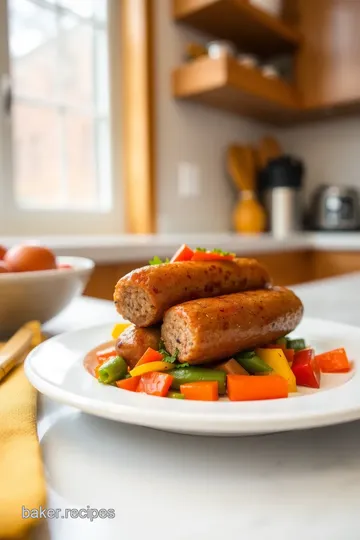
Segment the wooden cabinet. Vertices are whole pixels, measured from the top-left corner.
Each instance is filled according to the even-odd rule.
[[[330,109],[346,105],[360,108],[360,1],[356,0],[288,0],[286,9],[288,20],[297,25],[304,38],[295,55],[295,85],[299,92],[305,109],[324,108]]]
[[[265,60],[273,54],[288,53],[294,56],[294,76],[291,84],[284,81],[265,78],[259,70],[243,68],[233,59],[210,60],[201,59],[175,69],[172,84],[174,98],[191,100],[277,125],[285,125],[347,113],[360,111],[360,72],[358,68],[360,61],[360,0],[284,0],[284,19],[280,20],[255,7],[247,0],[173,0],[173,21],[205,32],[214,38],[229,39],[239,46],[241,50],[258,54]]]

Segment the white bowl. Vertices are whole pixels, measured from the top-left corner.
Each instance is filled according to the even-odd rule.
[[[0,273],[0,336],[6,337],[15,332],[23,324],[31,320],[38,320],[42,323],[47,322],[65,308],[74,297],[82,293],[94,268],[94,264],[92,260],[80,257],[57,257],[57,264],[70,264],[72,268],[16,273]]]

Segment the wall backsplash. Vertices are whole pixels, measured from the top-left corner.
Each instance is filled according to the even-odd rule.
[[[303,159],[306,167],[305,182],[305,193],[307,200],[315,187],[323,183],[338,185],[355,185],[360,191],[360,116],[352,118],[332,120],[330,119],[293,128],[277,130],[276,135],[281,143],[284,150]]]
[[[234,202],[234,194],[225,172],[225,152],[228,145],[235,141],[247,143],[254,142],[265,134],[273,134],[278,138],[285,152],[293,154],[303,159],[306,167],[305,182],[305,195],[307,199],[316,186],[322,183],[360,186],[360,116],[350,119],[327,120],[287,129],[276,129],[192,103],[176,101],[172,98],[170,77],[173,68],[182,63],[186,42],[193,40],[204,42],[204,36],[177,25],[171,20],[171,1],[154,0],[156,73],[155,78],[156,152],[157,185],[156,189],[157,211],[157,229],[159,233],[192,232],[223,232],[231,229],[231,214]],[[188,198],[178,193],[178,166],[183,162],[195,165],[199,172],[200,194]]]
[[[190,232],[221,232],[231,230],[231,214],[235,196],[225,174],[225,151],[227,146],[234,141],[252,142],[263,135],[264,129],[261,125],[192,103],[178,102],[172,98],[170,76],[172,69],[182,63],[185,43],[191,40],[199,40],[199,35],[174,24],[170,11],[171,2],[155,0],[155,55],[157,60],[155,79],[155,110],[157,129],[156,137],[157,201],[157,225],[159,233]],[[199,179],[200,195],[188,197],[180,196],[178,192],[178,165],[182,162],[191,163],[197,166],[200,173]]]

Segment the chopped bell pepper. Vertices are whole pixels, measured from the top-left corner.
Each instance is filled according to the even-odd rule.
[[[171,385],[173,378],[171,375],[165,373],[155,372],[149,372],[143,374],[140,378],[140,380],[136,390],[138,392],[143,392],[150,395],[158,396],[162,397],[166,397]]]
[[[154,362],[160,362],[163,360],[164,356],[160,352],[153,349],[149,347],[145,352],[141,358],[140,358],[135,367],[137,367],[147,363]]]
[[[351,370],[351,364],[348,359],[346,352],[343,348],[339,348],[334,350],[326,352],[316,356],[317,360],[319,363],[321,371],[327,373],[336,373],[347,372]]]
[[[168,362],[156,361],[155,362],[151,362],[143,364],[134,368],[129,372],[132,378],[139,375],[142,375],[149,372],[158,372],[172,370],[174,369],[174,366],[170,363]]]
[[[292,366],[292,370],[296,378],[296,382],[298,385],[313,388],[320,388],[320,381],[321,377],[320,368],[317,358],[313,349],[309,348],[298,351],[295,353],[293,362]]]
[[[282,376],[278,375],[265,376],[257,375],[252,376],[234,375],[227,375],[227,388],[228,396],[231,401],[247,401],[285,398],[288,397],[288,383]]]
[[[270,349],[260,348],[256,350],[257,355],[267,364],[279,375],[283,377],[287,380],[288,384],[288,388],[289,392],[297,392],[295,375],[292,372],[288,362],[282,349]]]
[[[119,324],[115,324],[112,331],[112,335],[111,333],[113,339],[117,339],[130,325],[130,323],[117,323]]]
[[[194,254],[193,250],[192,250],[185,244],[183,244],[176,252],[171,259],[170,262],[180,262],[187,261],[191,260]]]
[[[212,401],[217,401],[219,397],[218,394],[218,383],[215,381],[197,381],[199,382],[187,383],[183,384],[179,387],[181,392],[187,400]]]
[[[120,380],[115,382],[115,383],[117,387],[122,389],[134,392],[136,392],[140,380],[140,376],[136,376],[138,377],[131,377]]]
[[[115,349],[114,347],[108,347],[108,348],[101,350],[97,351],[96,354],[97,359],[99,363],[104,361],[107,360],[112,357],[116,357],[118,354]]]

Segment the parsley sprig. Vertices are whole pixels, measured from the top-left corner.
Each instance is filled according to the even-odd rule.
[[[153,265],[166,264],[170,262],[169,258],[167,258],[163,261],[160,257],[156,256],[155,256],[149,261],[149,265]]]
[[[198,252],[203,252],[214,253],[225,256],[234,256],[235,258],[235,253],[228,252],[220,249],[219,248],[215,248],[211,250],[208,250],[205,248],[198,247],[194,250]]]
[[[163,354],[163,359],[162,361],[170,363],[174,365],[174,368],[183,367],[189,367],[189,363],[182,363],[178,362],[179,349],[176,349],[174,354],[172,356],[166,349],[163,340],[160,340],[159,347],[158,351],[162,354]]]

